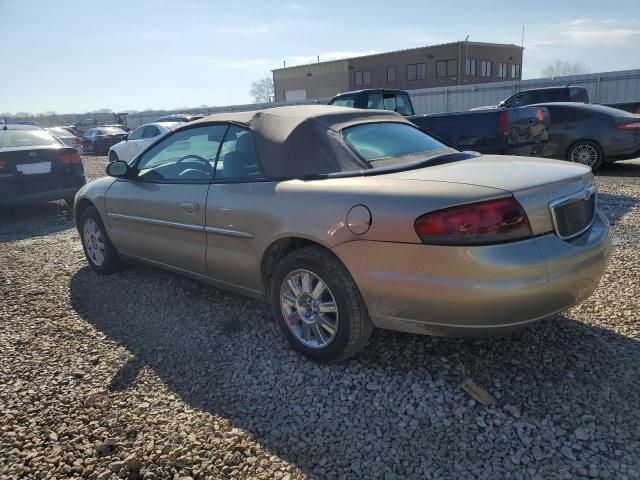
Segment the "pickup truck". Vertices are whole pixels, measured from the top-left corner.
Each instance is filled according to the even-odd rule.
[[[544,142],[548,139],[549,113],[545,107],[527,107],[425,115],[416,115],[410,97],[406,91],[391,89],[367,89],[339,94],[330,100],[328,104],[333,105],[367,109],[383,109],[397,112],[422,129],[437,137],[445,143],[460,150],[472,150],[487,154],[513,154],[533,156],[541,154]]]
[[[573,102],[589,104],[590,101],[587,89],[583,87],[569,86],[553,87],[525,90],[519,92],[512,95],[495,106],[477,107],[471,111],[479,110],[511,108],[544,103]],[[628,102],[604,104],[603,105],[636,114],[640,114],[640,101]]]

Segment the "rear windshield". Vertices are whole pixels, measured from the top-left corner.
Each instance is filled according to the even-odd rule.
[[[66,137],[67,136],[73,136],[70,132],[65,129],[61,127],[53,127],[55,128],[50,128],[49,131],[50,133],[56,136]]]
[[[345,142],[361,157],[375,167],[402,164],[422,158],[427,158],[444,153],[457,151],[438,141],[419,129],[404,123],[383,122],[358,125],[346,128],[342,132]]]
[[[25,130],[20,129],[16,130],[0,130],[0,147],[19,147],[36,146],[57,145],[60,143],[50,134],[43,130]]]
[[[99,134],[104,135],[122,134],[126,134],[127,133],[123,130],[119,128],[111,127],[107,127],[105,128],[100,128],[98,132]]]

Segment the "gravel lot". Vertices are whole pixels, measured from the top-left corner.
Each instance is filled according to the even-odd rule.
[[[87,266],[69,212],[62,203],[0,211],[0,479],[47,479],[77,476],[92,479],[272,478],[276,479],[399,478],[590,478],[639,479],[640,472],[640,160],[612,166],[598,176],[601,203],[613,223],[614,251],[610,267],[593,298],[561,315],[538,323],[518,335],[480,340],[447,339],[377,331],[365,351],[353,360],[336,366],[315,365],[293,352],[273,329],[268,306],[168,273],[137,265],[111,277],[96,276]],[[485,388],[497,403],[487,406],[475,402],[460,386],[468,378]],[[88,178],[102,176],[105,157],[84,157]]]

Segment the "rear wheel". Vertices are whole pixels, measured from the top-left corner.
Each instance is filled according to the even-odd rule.
[[[117,251],[111,242],[96,207],[89,207],[82,213],[80,221],[80,234],[85,255],[92,269],[101,274],[108,274],[113,273],[121,269],[121,263]]]
[[[109,153],[109,162],[111,162],[111,163],[119,160],[117,153],[111,150]]]
[[[340,361],[354,355],[365,346],[371,334],[373,327],[358,289],[345,267],[332,255],[320,247],[311,246],[296,250],[285,256],[277,266],[273,278],[271,297],[275,318],[285,336],[294,349],[314,360],[328,362]]]
[[[576,163],[591,167],[594,171],[602,165],[603,161],[603,154],[602,150],[598,144],[591,141],[583,140],[572,145],[567,154],[567,159],[575,163]]]

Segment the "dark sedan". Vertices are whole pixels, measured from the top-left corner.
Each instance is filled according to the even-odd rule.
[[[38,127],[9,124],[0,128],[0,205],[35,203],[64,199],[71,207],[76,192],[85,184],[85,179],[81,157],[74,148],[67,147],[57,140],[52,135]]]
[[[575,103],[545,103],[536,105],[547,108],[550,114],[549,141],[545,144],[542,156],[560,159],[564,159],[589,166],[594,170],[606,163],[640,156],[640,115],[634,114],[618,109],[600,105]]]
[[[128,137],[128,133],[120,128],[114,127],[99,127],[95,128],[92,128],[84,132],[82,139],[83,151],[101,155],[106,155],[111,147]]]

